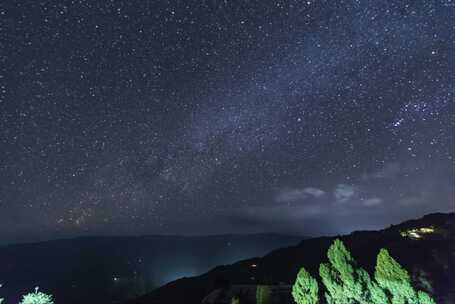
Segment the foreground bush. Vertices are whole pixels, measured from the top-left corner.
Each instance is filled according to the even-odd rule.
[[[38,287],[36,287],[34,292],[23,296],[23,300],[18,304],[54,304],[53,300],[51,295],[48,295],[44,293],[40,292]]]
[[[52,296],[44,293],[40,292],[38,287],[36,287],[34,292],[26,295],[24,295],[22,301],[18,304],[54,304],[53,299],[52,301]],[[2,304],[4,300],[3,298],[0,298],[0,304]],[[0,287],[2,287],[1,283]]]

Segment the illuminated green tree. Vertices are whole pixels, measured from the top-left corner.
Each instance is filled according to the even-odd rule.
[[[415,290],[411,283],[411,279],[407,271],[395,260],[390,255],[386,249],[381,249],[377,257],[377,261],[374,280],[371,278],[367,271],[357,266],[356,262],[341,240],[337,239],[333,243],[328,250],[327,254],[329,262],[321,264],[319,270],[322,282],[325,288],[325,296],[327,304],[435,304],[435,302],[427,292]],[[292,292],[294,299],[297,304],[315,304],[319,302],[318,295],[318,283],[303,267],[298,274]]]
[[[270,291],[268,286],[260,285],[259,284],[256,288],[256,304],[267,304],[269,301],[269,297]]]
[[[292,294],[294,301],[298,304],[315,304],[319,303],[318,284],[316,280],[303,268],[301,268],[298,274],[294,285],[292,289]]]
[[[375,271],[375,278],[381,288],[386,290],[391,294],[393,304],[407,303],[411,300],[416,298],[416,294],[411,285],[409,273],[396,261],[392,258],[386,249],[381,249],[377,257],[377,261]]]
[[[436,303],[432,297],[427,293],[422,291],[418,291],[418,294],[419,304],[436,304]]]
[[[387,303],[387,296],[382,289],[370,276],[367,271],[357,266],[356,262],[341,240],[337,239],[331,246],[328,251],[329,263],[324,263],[320,265],[320,274],[326,290],[325,296],[328,303],[348,303],[346,304],[355,303],[382,304]]]
[[[338,304],[363,303],[384,304],[386,296],[380,287],[375,282],[371,280],[370,275],[363,269],[357,266],[356,262],[341,240],[337,239],[330,247],[327,254],[330,263],[324,263],[320,265],[320,275],[326,290],[325,296],[328,303]]]
[[[51,295],[48,295],[44,293],[40,292],[38,287],[35,287],[35,292],[24,295],[22,301],[18,304],[54,304],[53,300]]]
[[[358,284],[360,284],[362,291],[356,299],[359,303],[378,304],[383,304],[387,303],[387,296],[383,290],[375,281],[371,279],[370,275],[364,269],[360,268],[356,271],[358,280]]]
[[[435,303],[431,296],[422,291],[416,291],[412,286],[410,277],[407,271],[394,259],[390,255],[386,249],[381,249],[377,257],[377,261],[375,271],[375,278],[381,288],[387,291],[391,296],[391,304],[426,304]]]
[[[352,303],[352,295],[354,279],[354,269],[352,266],[353,260],[349,252],[341,241],[338,238],[330,247],[327,253],[329,259],[329,263],[322,263],[319,270],[322,281],[326,289],[325,296],[328,304],[347,304]]]

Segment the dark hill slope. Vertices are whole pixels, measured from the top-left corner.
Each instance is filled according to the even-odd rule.
[[[56,303],[75,304],[105,304],[122,302],[127,299],[144,293],[179,277],[201,274],[219,264],[231,263],[237,260],[265,254],[276,248],[297,244],[303,238],[299,237],[270,234],[255,234],[253,235],[227,235],[192,237],[170,236],[120,237],[88,237],[0,247],[0,283],[4,284],[0,291],[0,296],[5,298],[5,303],[17,303],[20,295],[33,290],[35,286],[40,286],[41,290],[53,294]]]
[[[371,231],[355,232],[349,235],[341,237],[361,266],[372,272],[379,249],[383,247],[388,248],[392,255],[411,273],[416,284],[420,283],[424,277],[431,282],[439,304],[443,303],[442,298],[450,298],[454,304],[455,278],[455,213],[449,214],[433,214],[379,231]],[[220,266],[201,276],[181,279],[170,283],[144,296],[130,302],[128,304],[153,304],[176,303],[199,304],[203,297],[210,292],[221,278],[227,280],[233,284],[274,284],[283,283],[292,284],[299,269],[303,266],[317,277],[319,264],[326,260],[326,252],[335,237],[324,237],[305,240],[296,246],[276,250],[263,257],[246,260],[227,266]]]

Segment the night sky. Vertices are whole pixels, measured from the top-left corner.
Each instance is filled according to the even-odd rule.
[[[189,234],[277,232],[310,235],[345,233],[357,229],[376,229],[427,213],[455,211],[455,2],[450,0],[392,1],[247,1],[215,0],[165,1],[131,1],[5,0],[0,7],[0,243],[38,240],[85,235]]]

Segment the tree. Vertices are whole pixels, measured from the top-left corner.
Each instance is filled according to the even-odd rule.
[[[390,255],[386,249],[381,249],[377,257],[377,261],[375,271],[375,278],[381,288],[387,291],[391,296],[391,304],[431,304],[435,303],[430,295],[422,291],[416,291],[412,286],[410,276],[406,270],[394,259]]]
[[[353,260],[349,252],[341,241],[338,238],[329,248],[327,254],[330,263],[322,263],[319,270],[322,281],[326,289],[325,296],[328,304],[348,304],[352,302],[352,297],[351,297],[353,286],[353,274],[354,270],[352,266]]]
[[[22,301],[18,304],[54,304],[53,300],[51,295],[48,295],[44,293],[40,292],[38,287],[35,287],[35,292],[24,295]]]
[[[377,257],[377,261],[375,269],[375,278],[381,288],[387,291],[391,295],[393,304],[410,303],[417,303],[417,295],[411,285],[410,277],[408,273],[397,261],[392,258],[386,249],[381,249]]]
[[[256,288],[256,304],[266,304],[269,302],[269,298],[270,290],[268,286],[262,285],[258,285]]]
[[[432,299],[428,293],[422,291],[418,291],[418,294],[419,304],[436,304],[436,302]]]
[[[292,289],[292,294],[294,301],[298,304],[315,304],[319,303],[319,296],[318,291],[319,293],[318,285],[317,281],[303,268],[301,268],[298,274],[294,285]]]
[[[381,288],[375,281],[371,279],[370,275],[364,269],[360,268],[356,270],[358,283],[362,291],[359,295],[356,300],[360,303],[377,304],[383,304],[387,303],[387,297],[385,293]]]
[[[320,265],[320,275],[326,290],[325,296],[328,303],[345,304],[356,303],[383,304],[386,297],[384,293],[375,282],[372,281],[369,274],[363,269],[357,266],[356,262],[341,240],[336,239],[330,247],[327,254],[330,263],[324,263]]]
[[[428,293],[413,288],[409,274],[397,261],[392,258],[386,249],[381,249],[377,257],[374,280],[372,279],[367,271],[357,266],[357,263],[341,240],[337,239],[333,243],[329,248],[327,254],[329,262],[321,264],[319,270],[320,276],[325,289],[325,296],[327,304],[435,304],[435,302]],[[297,304],[315,304],[319,302],[318,295],[318,282],[302,267],[297,276],[292,292],[293,298]]]

